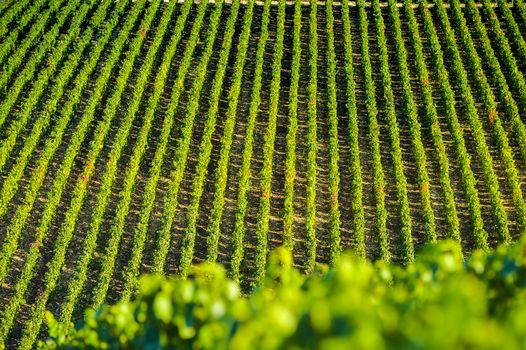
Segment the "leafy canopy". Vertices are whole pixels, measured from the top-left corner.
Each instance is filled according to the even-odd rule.
[[[414,263],[406,267],[379,262],[372,264],[345,253],[332,269],[320,265],[309,277],[292,267],[291,255],[285,249],[278,249],[271,256],[265,281],[245,297],[236,283],[230,280],[220,265],[206,263],[193,267],[188,279],[167,278],[157,275],[142,276],[139,293],[134,301],[87,311],[83,322],[74,326],[59,324],[48,312],[49,340],[40,343],[41,348],[136,349],[178,348],[183,349],[357,349],[407,348],[416,349],[475,348],[526,348],[524,325],[526,318],[526,239],[512,246],[502,246],[492,252],[476,252],[467,260],[463,259],[459,245],[449,240],[424,248]]]

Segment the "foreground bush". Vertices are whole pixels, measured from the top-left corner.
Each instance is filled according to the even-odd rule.
[[[271,257],[268,273],[262,285],[247,296],[242,296],[237,284],[227,278],[221,265],[205,264],[196,266],[187,280],[166,278],[152,275],[142,277],[140,290],[134,302],[101,307],[98,311],[87,311],[85,320],[74,328],[60,324],[48,313],[50,338],[39,346],[46,348],[126,348],[147,349],[170,348],[193,349],[275,349],[406,348],[418,349],[485,348],[526,348],[524,325],[526,318],[526,242],[523,238],[522,242],[510,247],[501,247],[492,253],[476,252],[465,262],[456,243],[446,241],[426,248],[419,255],[415,263],[405,268],[383,263],[371,264],[345,254],[332,269],[320,267],[308,278],[290,266],[292,258],[283,250],[276,251]]]

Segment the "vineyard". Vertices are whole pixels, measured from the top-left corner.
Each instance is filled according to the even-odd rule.
[[[49,309],[62,324],[83,318],[83,309],[134,297],[141,273],[174,274],[185,278],[193,264],[205,261],[220,262],[232,279],[248,290],[264,279],[270,251],[281,245],[291,252],[297,269],[310,273],[318,263],[336,264],[341,251],[353,249],[359,257],[410,264],[424,244],[448,238],[460,242],[464,254],[514,242],[526,229],[526,74],[526,5],[524,0],[451,0],[355,1],[346,6],[332,0],[220,0],[208,1],[117,0],[2,0],[0,10],[0,347],[30,349],[45,333],[45,313]]]

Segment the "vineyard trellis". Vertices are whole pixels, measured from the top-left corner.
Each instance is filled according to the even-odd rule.
[[[488,249],[501,242],[510,243],[526,230],[526,208],[523,191],[526,175],[526,82],[523,71],[526,66],[526,7],[522,0],[441,1],[358,0],[345,6],[335,1],[239,0],[217,1],[105,0],[101,1],[27,0],[0,3],[0,272],[0,347],[29,349],[44,334],[46,310],[65,323],[77,320],[85,309],[134,297],[139,277],[143,272],[189,274],[192,264],[203,260],[224,263],[230,276],[248,290],[264,279],[270,250],[281,243],[294,255],[294,263],[308,274],[321,262],[335,263],[343,250],[350,249],[362,258],[411,263],[423,243],[449,238],[458,242],[467,256],[476,248]]]

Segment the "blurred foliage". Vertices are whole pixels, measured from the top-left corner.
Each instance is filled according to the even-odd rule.
[[[227,278],[222,266],[205,263],[194,267],[188,279],[169,279],[156,275],[142,276],[139,293],[134,301],[87,311],[84,321],[75,326],[58,323],[48,312],[49,340],[40,343],[40,348],[141,349],[179,348],[184,349],[373,349],[393,348],[424,349],[489,348],[512,349],[526,348],[526,239],[512,246],[502,246],[492,252],[476,252],[464,261],[459,245],[449,240],[422,249],[414,264],[404,267],[381,262],[372,264],[345,253],[333,268],[320,267],[307,277],[291,266],[291,255],[284,249],[278,249],[271,255],[265,282],[247,296],[243,296],[237,284]]]

